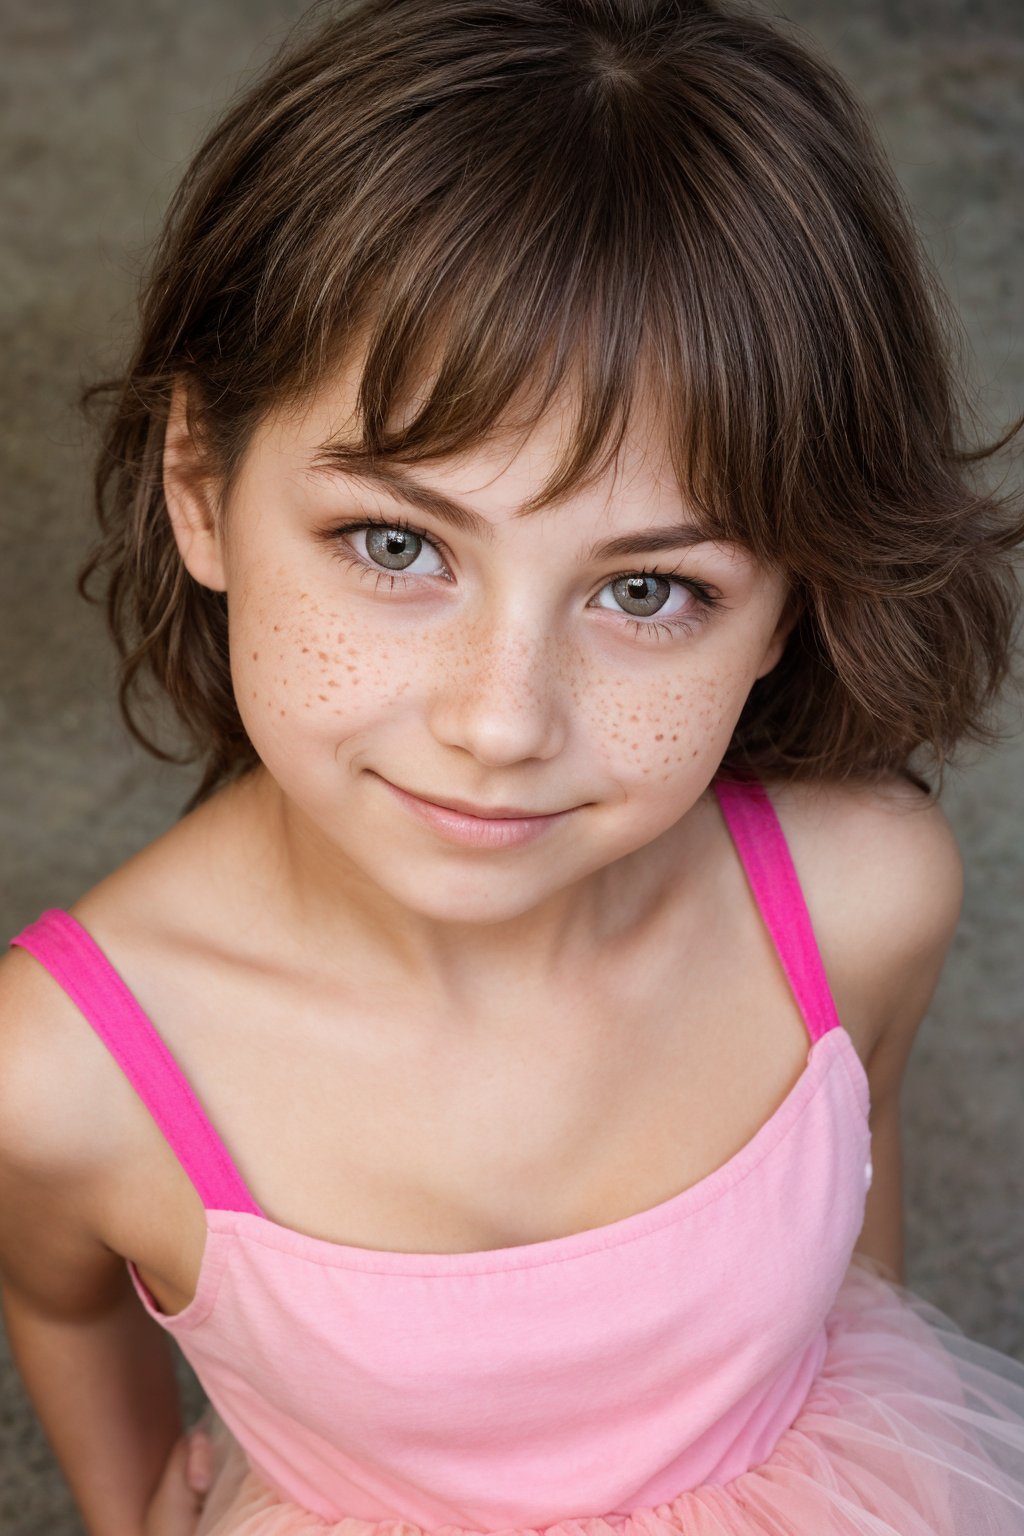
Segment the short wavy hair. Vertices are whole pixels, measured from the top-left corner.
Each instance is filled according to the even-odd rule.
[[[965,446],[965,422],[977,419],[952,363],[963,336],[866,116],[837,72],[803,41],[752,13],[706,0],[359,0],[309,11],[265,70],[234,99],[193,157],[173,197],[141,286],[137,342],[123,376],[90,385],[81,403],[107,405],[94,482],[100,537],[79,572],[79,592],[105,609],[120,658],[118,702],[131,735],[162,759],[203,765],[189,809],[259,762],[234,703],[224,595],[194,582],[181,563],[163,498],[161,458],[173,383],[187,383],[189,426],[224,499],[258,425],[273,408],[311,395],[363,337],[357,452],[369,460],[425,461],[484,441],[528,397],[535,411],[516,418],[527,429],[571,378],[578,405],[565,456],[523,512],[543,506],[604,470],[622,440],[640,386],[657,389],[680,491],[713,527],[786,576],[800,611],[779,664],[752,687],[722,764],[723,775],[834,778],[903,773],[928,790],[911,757],[928,752],[939,771],[960,739],[998,740],[990,712],[1011,672],[1020,595],[1012,554],[1024,537],[1021,503],[975,481],[976,466],[1009,442],[1024,418],[989,447]],[[170,701],[192,749],[184,758],[162,749],[136,714],[145,681]],[[419,410],[400,412],[416,384]]]

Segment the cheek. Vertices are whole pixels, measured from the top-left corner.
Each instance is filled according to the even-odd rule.
[[[262,592],[253,591],[229,609],[229,636],[232,682],[239,711],[254,746],[273,737],[294,741],[296,732],[337,736],[341,726],[347,735],[386,714],[410,687],[411,668],[415,667],[416,649],[381,630],[379,634],[368,634],[365,622],[350,624],[344,612],[328,607],[311,592],[297,589],[290,598],[276,587]]]
[[[585,707],[591,721],[589,733],[606,764],[618,777],[651,787],[691,776],[706,778],[705,765],[717,765],[725,752],[750,685],[742,669],[682,658],[675,668],[650,672],[650,678],[605,680],[601,687],[595,687]]]

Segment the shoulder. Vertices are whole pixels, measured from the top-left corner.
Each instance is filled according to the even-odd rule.
[[[127,1169],[137,1168],[154,1147],[161,1162],[166,1145],[129,1078],[68,992],[32,953],[9,943],[0,953],[0,1274],[9,1276],[14,1254],[74,1237],[77,1269],[82,1274],[85,1252],[111,1257],[101,1238],[118,1228],[113,1216]],[[222,862],[213,871],[208,851],[211,816],[223,797],[216,796],[128,858],[66,907],[107,954],[109,937],[133,956],[178,933],[185,912],[190,934],[204,933],[202,897],[218,877],[218,896],[222,896]],[[54,1277],[68,1266],[51,1253],[49,1268]],[[31,1244],[25,1236],[28,1223],[35,1229]]]
[[[934,991],[961,912],[964,883],[962,858],[953,831],[940,803],[901,775],[874,782],[812,783],[767,781],[765,785],[785,833],[840,1016],[877,1070],[872,1082],[873,1099],[896,1089],[918,1026]]]
[[[102,1242],[97,1219],[98,1197],[117,1151],[120,1118],[109,1088],[113,1077],[103,1044],[86,1024],[72,1000],[29,952],[12,946],[0,956],[0,1272],[6,1292],[26,1299],[37,1309],[69,1316],[101,1304],[123,1284],[119,1260]]]
[[[10,946],[0,959],[0,1156],[32,1169],[90,1165],[102,1155],[109,1122],[95,1111],[95,1090],[98,1078],[105,1075],[104,1046],[84,1020],[76,1004],[45,967],[26,950]]]
[[[64,985],[30,951],[10,944],[0,955],[0,1155],[41,1171],[75,1169],[80,1177],[130,1153],[131,1139],[141,1119],[138,1096],[111,1051]],[[166,833],[96,883],[65,909],[106,954],[107,936],[127,937],[130,949],[137,936],[160,935],[170,921],[164,890],[174,883],[172,861],[164,847],[174,840]]]
[[[877,937],[884,945],[886,930],[877,920],[899,917],[892,943],[904,943],[915,935],[926,940],[931,931],[956,925],[963,897],[963,865],[954,833],[941,804],[905,778],[894,776],[878,782],[812,783],[766,781],[765,785],[800,873],[807,872],[822,903],[841,904],[844,921],[877,929]]]

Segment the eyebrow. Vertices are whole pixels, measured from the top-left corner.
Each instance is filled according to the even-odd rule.
[[[317,449],[310,463],[311,472],[321,475],[344,474],[373,486],[463,532],[486,541],[493,541],[494,525],[476,511],[446,494],[421,484],[393,466],[373,461],[357,451],[347,450],[328,443]],[[583,560],[595,561],[697,546],[701,544],[731,542],[711,524],[692,519],[672,525],[643,529],[595,542]]]

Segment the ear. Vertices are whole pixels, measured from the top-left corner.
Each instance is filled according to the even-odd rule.
[[[175,381],[166,429],[163,456],[163,485],[165,500],[175,539],[184,565],[198,583],[214,590],[225,591],[227,586],[222,544],[222,530],[215,513],[209,477],[204,473],[200,451],[186,420],[187,392],[183,381]]]
[[[803,600],[797,591],[791,588],[786,598],[775,629],[771,637],[761,665],[756,675],[758,679],[766,675],[776,666],[782,655],[789,636],[804,608]]]

